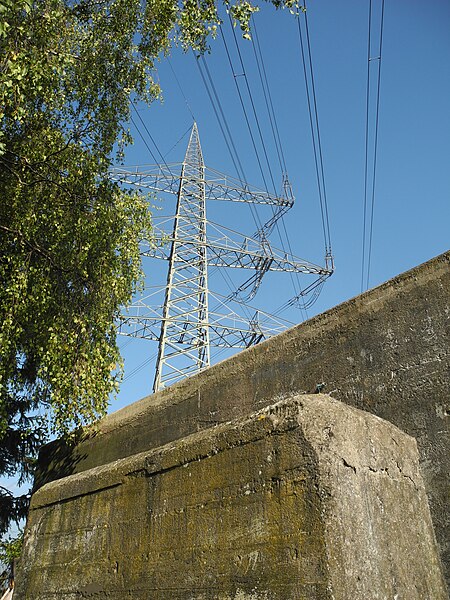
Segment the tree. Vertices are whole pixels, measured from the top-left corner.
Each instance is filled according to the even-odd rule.
[[[0,542],[0,593],[2,593],[11,586],[10,585],[14,578],[14,564],[15,560],[20,558],[22,546],[22,540],[20,536],[15,539]]]
[[[138,242],[152,233],[146,197],[121,189],[107,177],[116,152],[120,156],[131,139],[126,128],[132,100],[151,102],[161,93],[154,79],[155,63],[176,41],[201,53],[207,50],[208,35],[214,35],[219,19],[215,0],[153,0],[0,0],[0,285],[0,475],[30,476],[38,447],[50,433],[62,434],[92,421],[105,413],[109,396],[117,387],[122,371],[114,324],[122,305],[128,304],[142,277]],[[0,488],[0,535],[7,530],[9,522],[26,514],[27,496],[15,498]],[[249,20],[255,8],[246,1],[224,2],[245,36],[249,38]],[[293,0],[272,0],[276,8],[297,6]]]

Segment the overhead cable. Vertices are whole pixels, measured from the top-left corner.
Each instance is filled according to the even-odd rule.
[[[305,23],[307,54],[305,55],[303,36],[300,19],[300,14],[297,18],[298,31],[299,37],[303,70],[305,82],[308,109],[312,140],[315,166],[319,198],[326,256],[331,255],[331,244],[328,213],[322,151],[321,147],[320,134],[313,68],[311,53],[309,31],[307,24],[307,17],[305,13]]]
[[[261,128],[260,123],[246,71],[243,59],[232,23],[230,18],[230,22],[242,72],[241,74],[244,78],[260,139],[267,165],[271,181],[275,193],[276,195],[276,187],[274,181],[272,170],[268,156],[264,139]],[[223,31],[221,32],[227,55],[233,75],[241,104],[250,134],[255,152],[267,192],[267,185],[262,168],[261,163],[251,127],[250,123],[237,80],[237,77]],[[296,277],[291,272],[290,277],[296,297],[301,294],[301,287],[298,281],[298,273]],[[266,93],[261,69],[259,69],[259,73],[264,94],[266,98],[266,105],[270,121],[271,117],[268,100]],[[282,248],[286,252],[282,234],[279,227],[278,220],[274,222],[279,237]],[[283,222],[284,230],[289,250],[292,255],[292,251],[284,220]],[[282,161],[280,159],[281,170],[283,171]],[[266,82],[270,92],[266,76]],[[272,213],[275,214],[274,208]]]
[[[168,155],[176,148],[192,129],[192,126],[191,123],[187,129],[173,146],[165,153],[165,154],[166,159]]]
[[[239,179],[248,187],[248,183],[245,174],[240,158],[235,146],[232,135],[215,86],[205,59],[203,57],[199,58],[195,57],[196,63],[211,104],[226,144],[233,163],[234,167]],[[256,228],[261,230],[262,224],[258,213],[253,205],[249,204],[250,209]],[[204,74],[201,66],[202,64],[207,75],[207,80]]]
[[[384,19],[384,0],[382,0],[381,9],[378,51],[378,56],[371,57],[372,14],[372,0],[369,0],[368,33],[367,70],[366,103],[365,144],[364,200],[363,215],[362,257],[361,274],[361,292],[369,288],[372,249],[374,217],[376,175],[378,148],[379,115],[380,101],[382,50]],[[376,100],[373,151],[373,160],[370,166],[370,177],[369,174],[369,153],[370,113],[369,109],[370,103],[370,65],[375,59],[378,63],[376,74]],[[369,179],[371,178],[370,214],[368,224],[367,221],[368,216],[367,214]],[[367,231],[369,238],[367,242]]]
[[[266,147],[254,101],[252,93],[247,76],[242,56],[238,42],[235,29],[232,22],[231,16],[229,13],[229,18],[236,48],[242,70],[242,75],[244,79],[246,86],[252,109],[263,151],[269,174],[271,181],[274,194],[276,195],[277,192],[270,163],[268,156]]]
[[[194,55],[195,61],[203,82],[220,128],[235,169],[239,179],[245,181],[245,174],[229,128],[228,123],[223,110],[222,105],[212,78],[206,61],[203,56],[197,57]],[[208,83],[202,69],[202,65],[206,73],[208,80]]]
[[[146,359],[138,365],[125,376],[122,381],[124,383],[132,378],[137,374],[145,367],[157,358],[157,353],[155,353],[155,354]]]
[[[223,42],[235,84],[238,94],[240,102],[251,140],[260,171],[264,185],[264,190],[268,193],[268,188],[264,172],[257,147],[254,137],[245,105],[239,85],[237,79],[238,76],[235,72],[233,64],[226,40],[221,27],[220,27],[221,38]]]
[[[308,17],[305,11],[305,22],[307,42],[309,63],[311,78],[311,83],[315,117],[317,136],[320,161],[321,174],[324,200],[324,209],[325,213],[329,253],[331,253],[331,241],[328,208],[324,172],[322,149],[320,131],[318,116],[314,74],[311,49],[308,21]]]
[[[162,161],[170,173],[170,169],[159,147],[141,116],[134,103],[132,103],[132,107],[153,144],[157,151]],[[156,163],[160,162],[156,160],[154,155],[151,151],[143,136],[132,117],[131,116],[131,120],[137,129],[147,148],[150,152],[152,156]]]
[[[166,57],[166,59],[172,72],[174,78],[176,82],[182,96],[185,102],[187,109],[195,123],[196,119],[184,92],[180,82],[174,69],[171,62],[169,57]]]
[[[262,85],[263,92],[268,113],[272,132],[276,148],[281,171],[287,174],[287,168],[277,122],[276,115],[273,104],[264,61],[260,45],[256,24],[256,19],[252,18],[252,27],[255,37],[256,44],[252,44],[253,47],[258,70]]]
[[[287,168],[277,122],[276,115],[274,109],[267,76],[258,35],[256,24],[256,19],[252,19],[252,28],[255,35],[256,44],[253,44],[254,53],[262,88],[276,149],[281,171],[287,178]],[[297,297],[302,291],[298,272],[295,277],[291,272],[290,276],[294,291]],[[281,221],[290,254],[293,254],[285,222],[281,217]],[[277,221],[276,227],[283,250],[284,245],[281,233]]]
[[[130,116],[130,120],[133,125],[137,131],[142,140],[150,154],[155,164],[159,163],[148,143],[137,124],[133,118],[131,114]]]

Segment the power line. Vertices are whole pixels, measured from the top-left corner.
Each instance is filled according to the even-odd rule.
[[[230,131],[227,122],[216,88],[206,61],[202,56],[202,62],[208,78],[209,84],[211,86],[215,100],[218,106],[232,145],[233,151],[232,151],[223,127],[211,93],[207,82],[200,66],[200,63],[197,58],[197,64],[215,114],[234,164],[236,171],[242,175],[242,179],[246,182],[245,174]],[[294,276],[290,272],[290,276],[295,294],[298,295],[301,288],[297,280],[298,290],[296,287]],[[254,213],[254,207],[251,206],[255,222],[258,230],[261,230],[261,223],[258,215]],[[276,226],[282,247],[284,252],[286,252],[280,230],[277,221]],[[283,223],[290,254],[293,254],[284,222]],[[228,55],[233,74],[234,70],[229,52]],[[241,56],[241,65],[245,76],[245,68]],[[256,222],[256,217],[259,222],[259,228]],[[240,165],[238,170],[236,162]],[[228,51],[225,40],[223,37],[225,45]],[[298,280],[298,273],[295,278]],[[255,110],[254,103],[252,108]],[[243,107],[245,115],[245,106]],[[235,161],[233,153],[236,157]],[[248,119],[246,124],[249,124]],[[250,89],[248,89],[251,95]]]
[[[366,93],[366,105],[365,128],[365,158],[364,181],[364,192],[363,215],[362,238],[362,252],[361,275],[361,294],[364,289],[365,253],[366,247],[367,198],[368,180],[368,159],[369,137],[369,109],[370,87],[370,65],[371,43],[371,29],[372,7],[372,0],[369,0],[368,23],[368,34],[367,57],[367,70]]]
[[[363,222],[361,276],[361,292],[369,287],[374,221],[376,175],[378,148],[379,114],[380,101],[381,75],[382,50],[384,19],[384,0],[382,0],[381,8],[378,56],[371,57],[372,23],[372,0],[369,0],[368,28],[367,67],[366,102],[365,131],[365,154],[364,187]],[[370,178],[369,172],[370,110],[370,86],[371,62],[375,60],[378,61],[378,67],[376,73],[376,98],[373,151],[373,160],[370,166]],[[368,209],[369,180],[371,178],[370,218],[368,223]]]
[[[276,189],[263,135],[247,75],[242,55],[237,40],[234,28],[232,28],[234,40],[247,90],[257,127],[273,188],[276,194]],[[239,96],[251,137],[262,175],[267,188],[258,153],[243,100],[237,80],[230,53],[225,38],[222,32],[222,37],[235,81]],[[270,89],[267,78],[267,74],[265,72],[265,81],[267,84],[268,95],[266,95],[262,71],[259,67],[257,55],[255,54],[264,95],[266,99],[266,105],[269,115],[269,120],[271,120],[271,114],[269,106],[268,96],[271,103]],[[294,275],[290,273],[291,280],[295,296],[298,297],[303,294],[299,280],[298,274]],[[286,253],[283,237],[280,230],[278,222],[274,224],[283,249]],[[284,220],[282,219],[283,226],[289,251],[292,255],[291,245]],[[279,142],[281,150],[279,155],[280,165],[284,163],[285,171],[287,171],[284,159],[284,154],[281,161],[282,147],[278,129],[277,129]],[[278,152],[277,140],[274,133],[275,143]],[[274,113],[274,119],[276,124],[275,111]],[[261,63],[263,57],[261,53]],[[272,128],[276,127],[272,124]],[[281,169],[283,172],[283,165]]]
[[[275,112],[274,109],[267,76],[256,26],[256,18],[252,22],[255,35],[256,44],[253,44],[254,53],[262,88],[266,106],[277,153],[281,172],[287,174],[287,168],[285,160]],[[291,273],[290,275],[295,295],[298,296],[301,294],[302,290],[299,280],[299,275],[296,273],[296,277]],[[292,255],[292,250],[285,222],[283,218],[281,218],[283,228],[289,251]],[[283,250],[284,250],[284,243],[277,221],[276,227]]]
[[[231,20],[231,16],[229,13],[229,18],[232,30],[233,36],[239,59],[243,73],[243,77],[245,82],[248,94],[252,108],[254,117],[259,135],[265,159],[267,164],[268,170],[272,185],[274,193],[276,194],[276,187],[275,185],[272,171],[268,157],[267,151],[262,132],[258,116],[246,72],[242,56],[239,45],[237,39],[236,33]]]
[[[376,117],[375,122],[374,162],[373,171],[371,205],[370,228],[369,240],[368,259],[367,274],[366,287],[368,290],[369,283],[371,259],[373,228],[374,215],[375,197],[376,168],[377,164],[378,136],[380,96],[381,68],[382,45],[383,37],[384,9],[384,0],[382,0],[381,20],[380,29],[380,33],[379,56],[378,61],[377,84]]]
[[[277,122],[272,100],[271,93],[261,49],[256,24],[256,19],[253,18],[252,23],[256,44],[253,44],[254,53],[261,81],[266,105],[276,148],[281,171],[287,172],[287,168]]]
[[[134,103],[133,102],[132,106],[141,123],[156,149],[162,161],[168,170],[171,171],[162,153],[159,148],[159,147],[149,130],[141,116]],[[132,117],[130,118],[137,129],[146,146],[149,150],[155,162],[158,163],[154,155],[151,151],[143,136]]]
[[[190,124],[188,128],[173,146],[165,153],[165,157],[167,157],[181,142],[187,135],[191,130],[192,126]]]
[[[131,371],[123,378],[123,382],[125,382],[131,379],[132,378],[138,373],[146,366],[156,359],[157,355],[157,353],[155,353],[155,354],[146,359]]]
[[[131,114],[130,117],[131,122],[134,126],[142,140],[150,154],[155,164],[158,162],[158,161],[149,145],[147,141],[144,137],[142,133],[137,124],[133,118]]]
[[[327,199],[324,173],[322,149],[320,131],[318,116],[314,74],[312,59],[309,31],[308,20],[307,14],[305,12],[305,22],[307,42],[309,63],[311,78],[311,83],[315,117],[317,137],[319,152],[322,183],[324,204],[324,208],[326,223],[328,246],[328,253],[331,253],[331,240],[330,231]]]
[[[235,31],[232,25],[231,17],[229,14],[230,23],[232,30],[235,44],[238,54],[243,76],[245,81],[248,94],[252,108],[260,139],[269,172],[270,177],[275,195],[276,195],[276,188],[271,167],[258,116],[251,89],[246,72],[244,63],[237,39]],[[240,100],[247,123],[255,152],[264,182],[266,187],[266,191],[268,191],[266,182],[259,157],[254,138],[243,100],[237,80],[230,53],[225,38],[221,30],[223,40],[232,72],[234,77]],[[282,239],[280,234],[280,240],[283,245]],[[275,213],[275,209],[273,209],[273,216]],[[263,90],[264,92],[264,86],[262,83]]]
[[[185,94],[179,80],[173,67],[169,57],[165,57],[168,63],[173,75],[176,82],[190,114],[195,123],[196,119],[192,110]]]
[[[327,238],[325,221],[324,200],[323,196],[319,165],[319,159],[316,141],[316,135],[314,125],[313,113],[309,88],[310,86],[308,78],[307,71],[304,47],[302,31],[301,30],[300,18],[297,16],[297,21],[303,69],[304,76],[310,125],[312,140],[315,166],[320,208],[321,211],[322,225],[325,247],[325,251],[327,252]]]
[[[194,56],[197,66],[206,90],[224,139],[238,177],[243,181],[246,179],[242,165],[238,153],[234,144],[233,137],[231,133],[215,86],[206,61],[203,56],[199,57]],[[211,94],[209,86],[201,67],[200,60],[206,73],[214,98]],[[220,117],[216,107],[216,103],[220,113]]]
[[[232,135],[215,86],[210,72],[205,59],[201,57],[202,63],[212,90],[211,92],[207,81],[201,67],[199,59],[194,56],[198,68],[209,99],[220,128],[233,163],[234,167],[239,179],[244,182],[247,187],[248,185],[244,170],[234,143]],[[256,228],[260,229],[262,226],[259,216],[255,208],[250,203],[250,211]],[[219,115],[219,111],[223,121],[223,126]],[[217,102],[218,109],[215,107]]]
[[[253,133],[243,99],[237,79],[238,75],[235,73],[231,57],[225,37],[223,33],[222,29],[220,29],[221,37],[222,41],[223,41],[227,56],[234,80],[245,119],[256,157],[261,174],[264,185],[265,190],[268,194],[268,188],[266,180],[264,173],[256,144]]]

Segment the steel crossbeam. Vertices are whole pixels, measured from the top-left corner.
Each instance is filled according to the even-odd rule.
[[[246,184],[215,171],[204,167],[204,192],[206,200],[239,202],[270,205],[291,208],[294,202],[292,198],[280,197],[273,196],[264,191],[251,187]],[[146,189],[178,195],[181,180],[187,181],[183,174],[179,175],[177,171],[186,163],[173,163],[168,165],[149,166],[147,170],[136,170],[121,168],[114,168],[111,172],[111,178],[119,183],[134,186],[142,189]],[[193,183],[196,178],[192,178]]]
[[[271,247],[267,243],[263,245],[253,238],[245,238],[244,243],[240,246],[230,240],[225,241],[208,236],[206,247],[208,255],[207,261],[209,266],[235,268],[260,269],[262,261],[271,261],[268,270],[318,275],[329,274],[329,269],[315,265],[297,258],[285,252],[279,251]],[[142,255],[153,258],[170,259],[170,245],[177,240],[172,236],[167,236],[156,231],[152,246],[142,249]],[[194,240],[190,244],[195,245]]]
[[[210,346],[218,348],[246,348],[253,344],[255,338],[264,339],[282,332],[285,328],[281,326],[269,328],[254,324],[253,329],[249,323],[243,323],[241,327],[235,327],[218,322],[210,321],[208,325]],[[156,317],[128,316],[123,318],[119,326],[119,333],[126,336],[157,341],[160,341],[161,319]],[[182,355],[186,352],[178,346],[181,342],[177,339],[181,334],[186,335],[186,340],[192,348],[197,348],[195,342],[197,338],[195,328],[191,331],[184,329],[184,325],[189,321],[179,320],[172,317],[166,332],[167,336],[172,340],[171,344],[177,349],[177,354]]]

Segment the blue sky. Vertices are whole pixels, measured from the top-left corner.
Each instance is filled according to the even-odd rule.
[[[429,2],[385,0],[377,157],[370,288],[448,249],[450,212],[450,2],[442,0]],[[314,306],[307,313],[293,308],[280,316],[296,324],[358,294],[361,288],[362,235],[363,220],[368,26],[368,0],[349,0],[339,3],[328,0],[311,0],[307,7],[332,245],[336,269]],[[277,11],[264,2],[255,19],[288,171],[297,202],[284,219],[293,253],[316,264],[324,264],[324,250],[315,167],[296,19],[286,11]],[[175,48],[169,60],[197,122],[206,164],[232,176],[236,173],[193,56]],[[165,100],[148,108],[139,105],[139,114],[167,162],[182,162],[188,137],[177,143],[193,122],[169,63],[163,58],[158,65],[158,75]],[[264,187],[221,39],[211,42],[211,54],[206,58],[249,184]],[[150,393],[153,380],[156,343],[120,340],[125,360],[125,379],[118,398],[110,405],[113,411]],[[251,43],[242,41],[240,47],[277,186],[282,181]],[[272,313],[293,295],[290,279],[283,274],[268,278],[251,304]],[[209,217],[250,236],[255,230],[248,207],[229,203],[207,208]],[[138,132],[131,126],[136,143],[127,150],[125,165],[142,165],[154,162]],[[145,265],[148,286],[164,285],[166,264],[148,260]],[[377,56],[381,0],[373,0],[372,58]],[[375,118],[375,81],[377,61],[371,61],[370,145],[372,149]],[[173,201],[163,198],[155,200],[156,214],[173,214]],[[155,156],[157,151],[136,115],[134,119]],[[235,52],[232,32],[228,26],[224,32],[229,48]],[[369,152],[369,166],[373,166],[373,153]],[[273,246],[281,246],[274,234]],[[235,58],[236,72],[241,70]]]

